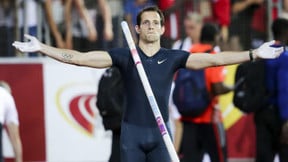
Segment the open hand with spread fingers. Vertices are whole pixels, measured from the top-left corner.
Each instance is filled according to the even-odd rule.
[[[257,49],[255,51],[256,56],[259,58],[268,59],[272,59],[276,58],[280,56],[280,54],[284,52],[284,47],[279,45],[275,45],[275,41],[273,40],[274,41],[267,42],[263,44]]]
[[[14,43],[12,45],[17,49],[22,52],[36,52],[41,50],[41,44],[39,40],[36,37],[26,34],[23,36],[29,40],[28,42],[24,42],[14,41]]]

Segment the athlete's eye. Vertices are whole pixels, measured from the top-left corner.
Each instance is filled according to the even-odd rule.
[[[153,25],[157,26],[161,23],[159,21],[155,21],[154,20]]]
[[[142,22],[142,25],[146,26],[150,25],[150,22],[147,20],[146,20]]]
[[[146,27],[149,27],[151,25],[155,27],[160,25],[160,22],[156,20],[151,22],[149,20],[145,20],[140,24]]]

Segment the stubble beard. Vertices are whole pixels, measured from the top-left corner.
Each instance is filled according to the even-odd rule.
[[[153,43],[159,41],[160,37],[157,35],[149,35],[145,37],[145,42],[148,43]]]

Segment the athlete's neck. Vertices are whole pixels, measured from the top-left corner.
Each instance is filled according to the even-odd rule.
[[[161,47],[160,46],[160,42],[146,43],[139,41],[139,48],[148,56],[152,56],[154,55],[159,51]]]

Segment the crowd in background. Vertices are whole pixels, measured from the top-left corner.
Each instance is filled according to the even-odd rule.
[[[268,39],[271,39],[267,26],[271,25],[273,19],[277,17],[283,17],[288,18],[288,0],[200,0],[119,0],[17,0],[0,0],[0,29],[1,33],[0,44],[0,57],[27,56],[40,56],[37,54],[23,54],[17,53],[11,44],[14,40],[23,40],[23,34],[28,33],[36,36],[44,42],[58,47],[74,49],[82,51],[87,51],[95,49],[109,49],[109,48],[122,46],[126,43],[123,39],[120,24],[121,20],[126,20],[131,28],[132,33],[135,41],[137,41],[137,36],[134,32],[134,27],[136,20],[136,13],[145,6],[156,5],[164,12],[166,21],[165,26],[166,29],[161,42],[163,47],[170,48],[175,41],[186,37],[185,36],[183,21],[186,15],[192,12],[197,12],[204,18],[204,22],[211,22],[219,25],[221,38],[219,42],[223,50],[237,50],[255,48]]]

